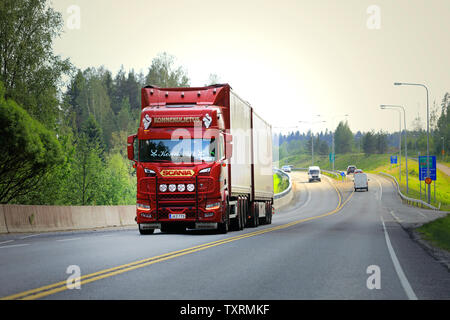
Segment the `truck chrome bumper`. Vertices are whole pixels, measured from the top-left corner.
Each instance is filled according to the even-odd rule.
[[[159,229],[161,228],[161,224],[159,223],[141,223],[140,226],[142,229]]]
[[[198,222],[196,223],[195,224],[195,229],[217,229],[218,225],[218,223],[216,222]]]

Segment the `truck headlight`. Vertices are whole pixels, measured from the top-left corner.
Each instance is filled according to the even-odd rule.
[[[184,192],[186,188],[185,184],[178,184],[177,188],[179,192]]]
[[[167,185],[166,184],[162,184],[159,186],[159,190],[162,192],[166,192],[167,190]]]
[[[136,205],[137,209],[149,211],[151,209],[150,205],[138,203]]]
[[[203,169],[199,171],[199,174],[209,174],[211,170],[211,167],[209,167],[204,169]]]
[[[206,204],[205,208],[208,210],[212,210],[219,209],[220,207],[220,202],[213,202],[215,203],[210,203]]]
[[[175,192],[177,188],[175,184],[170,184],[168,187],[169,191],[171,192]]]
[[[193,192],[195,188],[195,185],[193,184],[188,184],[187,187],[187,191],[189,192]]]

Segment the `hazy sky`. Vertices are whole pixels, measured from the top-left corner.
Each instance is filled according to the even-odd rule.
[[[430,91],[430,110],[435,100],[439,107],[445,92],[450,92],[450,0],[316,0],[239,1],[162,0],[53,0],[54,7],[64,15],[66,32],[54,43],[56,53],[69,58],[79,68],[104,66],[115,74],[121,66],[146,73],[154,57],[159,53],[165,51],[175,56],[177,65],[185,66],[193,86],[203,86],[212,72],[218,74],[222,82],[228,82],[239,95],[250,102],[256,111],[276,127],[290,127],[298,125],[298,121],[318,121],[317,114],[322,114],[328,122],[315,124],[315,131],[335,127],[341,118],[336,117],[332,125],[331,116],[347,115],[351,130],[398,130],[398,112],[378,109],[380,104],[398,104],[406,106],[408,127],[419,112],[426,129],[426,92],[422,87],[406,86],[393,86],[394,82],[426,83]],[[300,131],[306,130],[311,125],[301,124]]]

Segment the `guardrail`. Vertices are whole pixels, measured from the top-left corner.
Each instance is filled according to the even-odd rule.
[[[291,191],[292,187],[292,183],[290,175],[289,175],[283,171],[279,169],[273,169],[274,174],[275,173],[278,173],[282,175],[287,177],[289,182],[288,188],[279,193],[275,194],[274,195],[274,199],[278,199],[283,197],[289,193]]]
[[[441,203],[439,203],[439,207],[437,207],[433,206],[422,200],[417,199],[408,197],[403,194],[400,189],[399,184],[396,178],[393,176],[389,174],[383,172],[379,172],[379,174],[386,176],[394,180],[395,183],[397,187],[397,192],[401,198],[407,202],[408,203],[413,205],[415,204],[425,206],[431,209],[436,210],[440,210]]]
[[[342,178],[341,172],[345,172],[344,173],[346,172],[337,170],[333,171],[321,169],[322,172],[326,172],[327,173],[336,175],[337,178]],[[306,171],[309,169],[307,168],[292,168],[292,170],[299,171]],[[343,175],[346,176],[346,175],[347,174]]]

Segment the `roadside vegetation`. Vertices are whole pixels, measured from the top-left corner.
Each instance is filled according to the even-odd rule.
[[[406,195],[406,177],[405,158],[402,156],[402,177],[400,182],[399,179],[399,166],[387,164],[368,171],[375,173],[382,171],[396,177],[403,194],[413,198],[420,199],[420,194],[423,201],[427,201],[427,195],[424,181],[421,182],[422,194],[420,192],[420,185],[418,173],[419,167],[418,162],[408,158],[408,170],[409,174],[408,177],[409,193]],[[450,177],[438,169],[437,171],[436,190],[436,201],[434,201],[434,181],[431,185],[431,205],[438,207],[441,202],[441,210],[448,211],[450,210]]]
[[[421,233],[424,239],[430,242],[434,245],[443,249],[450,251],[450,215],[435,220],[420,227],[416,229],[419,233]]]
[[[289,181],[287,177],[278,173],[274,173],[273,175],[274,185],[274,193],[279,193],[287,189],[289,185]]]

